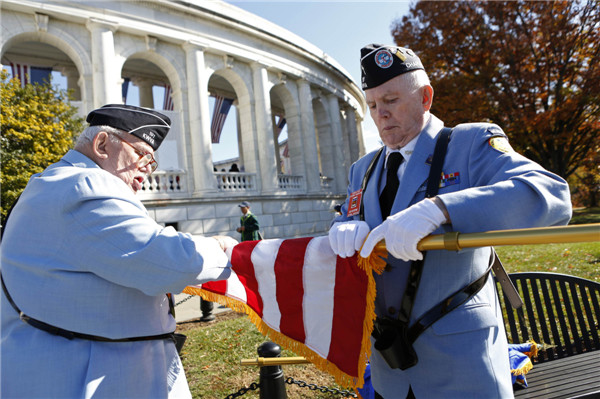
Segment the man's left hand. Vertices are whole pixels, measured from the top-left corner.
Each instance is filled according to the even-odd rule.
[[[236,240],[228,236],[212,236],[212,238],[216,240],[219,244],[228,257],[231,258],[231,254],[233,249],[239,242]]]
[[[371,231],[364,244],[360,253],[360,256],[365,258],[369,256],[376,244],[383,239],[385,239],[387,251],[394,257],[405,261],[418,260],[423,259],[422,253],[417,249],[417,245],[420,240],[438,228],[439,226],[447,221],[446,217],[442,211],[433,200],[425,199],[400,212],[388,217],[383,223]]]

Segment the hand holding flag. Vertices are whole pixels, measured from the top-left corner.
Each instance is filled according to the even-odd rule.
[[[406,261],[423,259],[423,255],[417,248],[419,241],[423,238],[427,236],[445,222],[446,218],[441,209],[431,199],[425,199],[402,211],[388,217],[383,223],[372,230],[365,242],[360,253],[361,257],[368,258],[376,244],[383,239],[385,239],[387,249],[393,257]]]
[[[369,225],[363,221],[336,222],[330,229],[328,235],[331,247],[334,253],[340,257],[345,258],[353,256],[356,252],[360,250],[370,230]]]

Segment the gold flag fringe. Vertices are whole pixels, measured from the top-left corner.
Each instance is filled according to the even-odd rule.
[[[517,369],[511,369],[511,374],[515,376],[519,376],[527,374],[533,367],[533,365],[530,359],[527,359],[527,363],[523,366]]]
[[[537,358],[539,349],[540,349],[539,345],[534,341],[533,340],[529,340],[526,342],[531,343],[531,347],[529,352],[524,352],[524,354],[528,356],[530,358]]]
[[[375,283],[372,271],[376,271],[380,274],[385,266],[385,261],[381,259],[381,255],[374,250],[371,256],[367,259],[358,257],[358,266],[365,271],[368,282],[365,315],[363,323],[363,336],[361,344],[358,368],[358,376],[352,376],[340,370],[337,366],[321,356],[306,345],[291,338],[274,329],[264,322],[253,309],[244,302],[222,295],[218,294],[193,286],[186,287],[183,292],[190,295],[197,295],[208,301],[216,302],[237,312],[247,314],[251,321],[264,336],[269,336],[274,342],[291,351],[306,358],[320,370],[331,374],[339,385],[344,387],[361,388],[364,384],[364,373],[371,354],[371,345],[370,338],[375,318],[374,302],[376,294]]]
[[[373,249],[368,257],[364,258],[358,255],[358,262],[359,267],[370,275],[370,271],[374,271],[378,274],[381,274],[385,268],[387,262],[386,261],[388,254],[386,247],[382,245],[376,245]]]

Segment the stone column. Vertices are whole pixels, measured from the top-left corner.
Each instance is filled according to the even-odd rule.
[[[305,163],[305,174],[307,186],[308,193],[316,193],[321,191],[321,186],[319,165],[315,126],[311,90],[309,82],[305,80],[300,80],[297,82],[299,94],[299,105],[303,142]]]
[[[348,184],[346,170],[346,162],[343,151],[344,143],[343,139],[339,104],[337,96],[330,94],[327,97],[328,111],[331,123],[332,145],[332,152],[334,159],[334,169],[335,185],[338,193],[346,192],[347,186]]]
[[[204,54],[204,47],[196,43],[189,42],[182,45],[186,55],[186,66],[188,81],[188,103],[189,107],[187,115],[189,119],[189,134],[190,138],[189,155],[192,161],[192,169],[194,188],[193,195],[199,196],[204,193],[217,190],[217,183],[213,173],[213,168],[211,148],[210,121],[208,98],[208,79],[206,72]]]
[[[239,106],[238,108],[238,112],[236,112],[236,127],[237,131],[238,149],[238,155],[239,153],[238,161],[239,159],[238,165],[241,169],[245,164],[244,153],[244,146],[242,138],[242,128],[241,124]],[[238,105],[234,103],[236,106]]]
[[[149,108],[154,108],[153,93],[153,81],[149,79],[143,78],[139,78],[135,77],[137,78],[132,78],[132,83],[136,85],[139,89],[139,106]]]
[[[351,162],[355,162],[359,158],[360,150],[359,137],[359,133],[357,127],[358,123],[355,110],[350,105],[346,109],[347,130],[349,139],[350,147],[350,158]]]
[[[259,173],[261,181],[261,189],[262,193],[272,193],[278,190],[277,164],[273,136],[273,126],[271,118],[271,106],[268,82],[267,70],[264,65],[255,62],[251,66],[252,70],[254,94],[254,109],[257,133],[257,146],[259,157]]]
[[[117,24],[93,18],[92,18],[87,21],[86,26],[91,33],[91,50],[93,69],[93,78],[94,108],[110,103],[116,103],[118,104],[122,102],[120,85],[121,79],[120,73],[115,66],[115,53],[114,38],[113,34],[117,28]]]

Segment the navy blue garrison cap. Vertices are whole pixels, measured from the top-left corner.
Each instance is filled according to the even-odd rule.
[[[168,133],[172,123],[168,117],[152,109],[120,104],[108,104],[89,113],[86,120],[90,126],[105,125],[125,131],[139,138],[147,143],[156,151]]]
[[[369,44],[361,49],[361,81],[363,90],[370,89],[378,86],[399,75],[418,69],[425,70],[418,56],[411,50],[406,48],[389,45]]]

